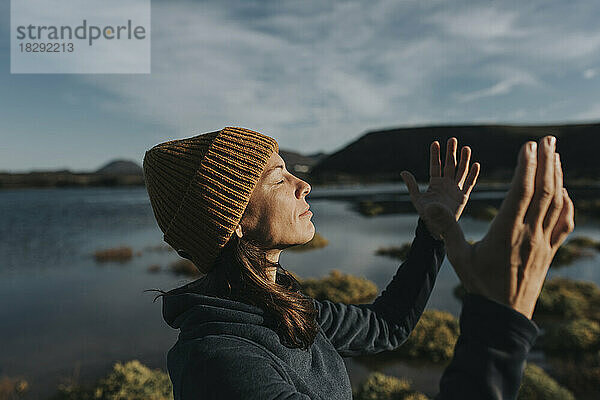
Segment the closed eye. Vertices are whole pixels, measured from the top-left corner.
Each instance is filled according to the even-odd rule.
[[[281,184],[285,181],[283,180],[279,182],[276,184]]]

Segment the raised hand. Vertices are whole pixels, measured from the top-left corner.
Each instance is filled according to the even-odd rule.
[[[437,204],[445,209],[458,220],[467,202],[478,177],[480,167],[479,163],[474,163],[469,170],[471,151],[470,147],[466,146],[462,148],[460,161],[457,168],[456,151],[458,143],[457,139],[453,137],[448,140],[444,168],[442,173],[439,142],[435,141],[430,145],[430,177],[429,186],[425,192],[421,193],[413,175],[407,171],[402,171],[401,176],[407,186],[411,200],[419,215],[424,221],[431,234],[437,238],[441,238],[440,226],[425,213],[425,208],[432,204]]]
[[[574,227],[574,207],[563,184],[563,175],[559,155],[555,152],[556,138],[547,135],[539,143],[529,142],[522,147],[510,190],[488,232],[482,240],[472,245],[467,242],[460,227],[447,209],[436,204],[429,205],[424,212],[441,227],[448,258],[468,292],[481,295],[510,307],[531,318],[550,264],[557,250]]]

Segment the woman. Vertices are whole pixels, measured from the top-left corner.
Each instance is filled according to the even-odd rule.
[[[462,148],[460,164],[456,162],[456,139],[448,140],[445,165],[442,172],[439,143],[433,142],[430,151],[430,183],[426,193],[419,193],[414,177],[408,172],[401,173],[420,217],[409,255],[385,290],[372,304],[352,305],[314,300],[302,294],[298,282],[278,262],[282,249],[310,241],[315,231],[306,197],[311,189],[310,185],[287,171],[274,139],[248,129],[228,127],[219,131],[159,144],[146,152],[143,164],[147,188],[155,216],[167,242],[182,256],[191,260],[205,276],[197,281],[163,294],[163,316],[170,326],[181,329],[178,341],[169,351],[167,361],[175,399],[231,399],[352,399],[351,387],[342,357],[376,353],[394,349],[406,340],[423,312],[445,253],[440,234],[442,228],[423,211],[432,203],[459,219],[480,171],[477,162],[469,169],[470,148]]]

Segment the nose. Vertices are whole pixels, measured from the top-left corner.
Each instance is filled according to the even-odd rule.
[[[300,198],[305,197],[310,193],[311,189],[311,187],[309,183],[299,178],[298,179],[300,183],[299,191],[296,191],[300,193],[299,199]]]

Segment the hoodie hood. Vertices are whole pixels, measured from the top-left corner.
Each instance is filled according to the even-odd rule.
[[[205,293],[196,287],[197,280],[183,286],[169,291],[163,298],[163,306],[162,311],[164,320],[173,328],[181,330],[180,337],[192,338],[202,336],[200,332],[224,333],[238,327],[246,326],[245,331],[248,331],[249,325],[259,329],[264,328],[273,329],[274,321],[262,308],[239,301],[212,296]],[[284,278],[278,263],[277,282]]]
[[[163,297],[163,318],[172,328],[184,330],[187,326],[213,322],[230,323],[242,323],[259,325],[263,325],[265,321],[264,314],[264,310],[255,306],[232,300],[209,296],[192,292],[182,292]]]

